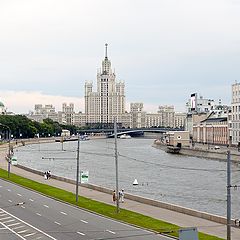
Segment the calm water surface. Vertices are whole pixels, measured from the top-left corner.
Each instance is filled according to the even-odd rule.
[[[168,154],[161,150],[152,147],[153,139],[133,139],[118,139],[119,165],[119,187],[130,193],[183,206],[194,209],[224,216],[226,215],[226,162],[186,156]],[[76,179],[76,170],[77,142],[64,142],[62,151],[62,143],[57,143],[29,145],[24,147],[18,148],[15,154],[18,158],[19,164],[43,171],[51,170],[52,174],[74,179]],[[89,183],[107,187],[114,189],[115,183],[114,139],[100,139],[96,140],[84,141],[80,145],[80,170],[89,170]],[[240,189],[232,192],[232,214],[234,218],[240,218]],[[240,185],[240,167],[236,164],[232,164],[232,185]],[[135,178],[138,180],[139,186],[133,186],[132,184]]]

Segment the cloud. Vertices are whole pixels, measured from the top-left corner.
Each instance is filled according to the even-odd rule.
[[[61,111],[62,107],[62,103],[74,103],[75,111],[75,112],[82,111],[84,112],[84,98],[70,97],[55,95],[56,96],[44,94],[40,92],[26,91],[0,91],[1,100],[4,104],[7,109],[7,111],[11,111],[18,114],[27,113],[31,110],[34,110],[34,105],[37,104],[52,104],[56,109],[56,111]]]

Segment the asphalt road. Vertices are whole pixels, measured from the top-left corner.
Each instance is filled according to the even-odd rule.
[[[17,239],[34,240],[78,240],[76,239],[89,240],[119,239],[128,240],[147,240],[145,239],[168,240],[172,238],[166,237],[115,221],[74,207],[57,201],[0,179],[0,240],[13,240]]]

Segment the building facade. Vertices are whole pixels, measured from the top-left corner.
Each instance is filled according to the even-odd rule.
[[[130,106],[130,112],[132,119],[132,127],[135,128],[141,128],[146,126],[145,119],[146,121],[146,113],[147,112],[143,111],[143,103],[131,103]]]
[[[174,123],[174,117],[175,113],[174,110],[174,106],[170,106],[164,105],[166,106],[159,106],[158,113],[161,117],[162,121],[161,125],[158,126],[160,126],[173,128],[175,124]]]
[[[113,126],[114,117],[118,123],[124,127],[129,127],[131,122],[127,123],[125,122],[127,118],[125,110],[125,86],[124,82],[116,80],[116,76],[111,67],[111,62],[108,58],[107,53],[107,43],[106,46],[105,58],[102,62],[102,67],[97,74],[97,90],[95,93],[93,90],[93,82],[85,82],[85,105],[86,123],[87,125],[98,124],[102,124],[109,127]]]
[[[232,93],[231,112],[231,123],[229,124],[231,129],[231,136],[230,136],[232,144],[234,145],[238,145],[240,142],[240,83],[234,82],[236,83],[232,84]]]

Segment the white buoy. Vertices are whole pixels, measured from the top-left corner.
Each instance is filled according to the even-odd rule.
[[[138,185],[138,182],[136,178],[133,183],[133,185]]]

